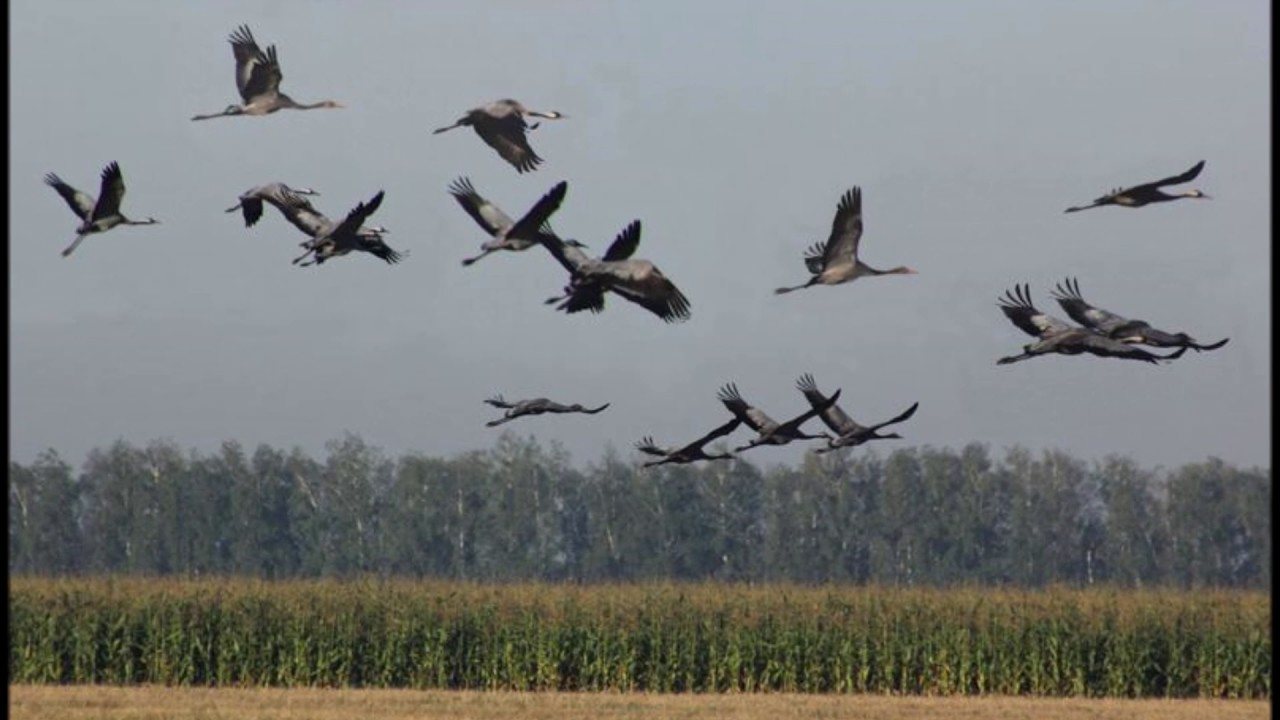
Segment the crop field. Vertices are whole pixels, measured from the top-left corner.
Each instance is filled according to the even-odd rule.
[[[10,585],[10,684],[86,684],[226,687],[343,688],[680,693],[852,693],[877,695],[1012,696],[1099,698],[1271,699],[1270,598],[1266,593],[1085,590],[914,589],[688,584],[581,586],[538,584],[488,585],[372,579],[270,582],[243,579],[169,580],[128,578],[44,579],[16,577]]]

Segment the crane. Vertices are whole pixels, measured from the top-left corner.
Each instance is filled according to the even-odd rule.
[[[193,121],[232,116],[260,116],[270,114],[282,109],[305,110],[323,108],[342,108],[346,106],[331,100],[325,100],[310,104],[300,104],[279,90],[282,74],[275,45],[269,46],[265,52],[259,47],[247,25],[241,25],[229,38],[236,64],[236,84],[243,103],[229,105],[222,112],[192,116]]]
[[[1105,195],[1097,198],[1087,205],[1069,207],[1063,213],[1070,213],[1107,205],[1135,208],[1154,203],[1171,201],[1185,198],[1210,199],[1210,196],[1197,189],[1175,194],[1164,193],[1160,188],[1165,186],[1189,182],[1197,177],[1206,164],[1202,160],[1183,173],[1147,183],[1124,188],[1114,189]]]
[[[525,121],[525,116],[560,119],[566,116],[556,111],[540,111],[530,110],[514,99],[504,98],[470,110],[452,125],[435,129],[432,134],[439,134],[458,127],[469,126],[505,160],[522,173],[535,170],[542,160],[529,145],[526,134],[528,130],[535,129],[538,125],[529,126]]]
[[[121,225],[147,225],[160,224],[155,218],[149,217],[139,220],[128,219],[119,209],[126,189],[119,163],[112,161],[101,171],[101,186],[97,200],[65,183],[58,175],[48,172],[43,181],[53,187],[82,222],[76,231],[77,235],[73,242],[61,252],[63,257],[69,256],[88,235],[104,232]]]
[[[915,270],[905,266],[899,266],[886,270],[876,269],[861,261],[858,256],[859,243],[863,232],[862,209],[862,194],[859,186],[854,186],[841,197],[828,239],[825,243],[816,243],[807,250],[804,259],[805,266],[812,276],[807,282],[796,286],[776,288],[775,293],[782,294],[818,285],[835,285],[853,281],[861,277],[897,274],[916,274]]]

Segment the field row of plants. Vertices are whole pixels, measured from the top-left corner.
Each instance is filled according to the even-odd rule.
[[[388,580],[266,582],[246,579],[172,580],[129,578],[49,579],[15,577],[10,586],[10,683],[146,683],[218,686],[325,686],[540,690],[849,692],[911,694],[1000,694],[1107,697],[1200,697],[1270,699],[1272,661],[1270,598],[1266,593],[1086,590],[917,589],[671,584],[576,586],[536,584],[496,585]]]

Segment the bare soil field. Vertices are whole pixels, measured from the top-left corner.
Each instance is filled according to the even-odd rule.
[[[1269,701],[1067,699],[1045,699],[1014,697],[897,697],[873,695],[537,693],[350,689],[200,688],[155,686],[9,685],[9,717],[13,720],[210,720],[220,718],[251,720],[343,720],[355,717],[427,720],[436,718],[502,720],[616,720],[638,718],[789,720],[803,718],[878,720],[955,720],[997,718],[1036,720],[1240,720],[1271,717]]]

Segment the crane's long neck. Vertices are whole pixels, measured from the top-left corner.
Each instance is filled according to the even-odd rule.
[[[906,266],[899,266],[886,270],[879,270],[859,261],[858,265],[860,272],[856,273],[859,275],[877,276],[895,274],[915,274],[916,271]]]
[[[290,107],[294,109],[299,109],[304,110],[326,108],[341,108],[345,106],[331,100],[323,100],[315,103],[307,104],[303,104],[297,103],[289,99]]]

